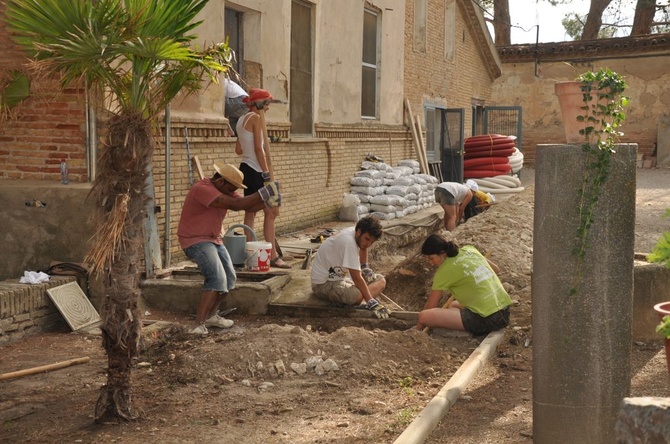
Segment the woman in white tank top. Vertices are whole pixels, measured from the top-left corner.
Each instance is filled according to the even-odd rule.
[[[237,123],[237,131],[238,137],[235,150],[237,154],[242,156],[240,168],[244,175],[245,195],[252,194],[256,192],[270,181],[269,164],[264,145],[264,138],[260,114],[261,110],[267,111],[272,97],[266,90],[251,88],[248,96],[244,100],[249,109],[248,113],[240,118]],[[265,241],[272,244],[271,266],[282,268],[290,268],[290,265],[283,261],[277,254],[275,239],[275,220],[278,215],[278,207],[271,208],[265,207],[263,211],[264,213],[263,232]],[[256,212],[245,211],[244,224],[253,228],[256,215]],[[246,233],[248,240],[252,240],[250,233]]]

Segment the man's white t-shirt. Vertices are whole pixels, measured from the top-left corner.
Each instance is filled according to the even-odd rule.
[[[318,249],[312,265],[311,276],[311,281],[312,285],[322,284],[328,281],[339,281],[348,278],[348,269],[361,270],[360,265],[359,248],[355,239],[355,227],[350,227],[342,230],[337,234],[326,239]]]

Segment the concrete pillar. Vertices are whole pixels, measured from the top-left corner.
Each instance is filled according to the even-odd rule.
[[[664,116],[659,119],[657,129],[657,165],[662,166],[670,166],[670,117]]]
[[[610,176],[603,186],[590,230],[590,242],[581,266],[582,278],[575,294],[571,295],[577,272],[577,258],[573,253],[578,225],[577,208],[586,157],[580,145],[538,145],[536,153],[533,268],[532,283],[533,377],[533,438],[536,443],[588,443],[614,443],[614,428],[621,400],[629,394],[632,316],[636,164],[637,144],[620,144],[612,158]]]

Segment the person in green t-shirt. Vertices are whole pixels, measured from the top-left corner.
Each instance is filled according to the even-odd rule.
[[[417,329],[421,330],[425,327],[434,327],[468,331],[474,335],[484,335],[507,326],[509,322],[509,308],[511,300],[498,277],[499,267],[485,257],[473,246],[460,247],[456,242],[446,240],[442,235],[432,234],[423,243],[421,253],[426,256],[431,264],[437,267],[429,296],[423,309],[419,314]],[[450,291],[454,301],[442,308],[437,308],[444,291]]]

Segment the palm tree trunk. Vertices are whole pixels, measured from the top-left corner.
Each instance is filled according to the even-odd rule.
[[[148,167],[153,153],[153,147],[150,123],[139,115],[124,115],[111,118],[109,125],[109,141],[99,162],[99,174],[92,191],[97,203],[96,221],[99,227],[90,257],[94,259],[94,267],[103,277],[104,297],[101,309],[103,346],[108,356],[108,378],[96,404],[95,421],[102,422],[136,419],[139,415],[133,403],[131,385],[131,371],[134,360],[138,355],[141,327],[141,323],[138,306],[140,277],[142,268],[143,238],[142,234],[146,197],[144,193]]]

